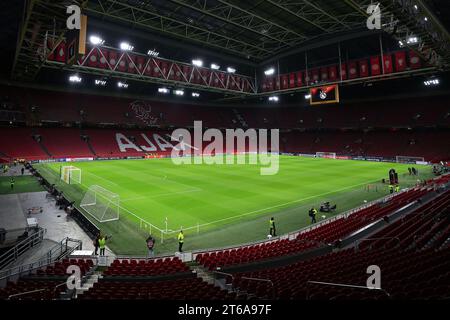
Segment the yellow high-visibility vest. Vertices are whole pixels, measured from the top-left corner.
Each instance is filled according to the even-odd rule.
[[[106,238],[100,238],[98,241],[100,249],[101,248],[105,248],[106,244]]]
[[[178,239],[180,243],[183,243],[184,238],[184,234],[180,232],[178,235]]]

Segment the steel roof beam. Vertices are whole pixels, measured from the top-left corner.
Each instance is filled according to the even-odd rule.
[[[97,0],[90,1],[85,10],[86,12],[108,17],[161,32],[170,34],[174,36],[184,38],[225,50],[230,51],[241,56],[249,56],[259,59],[272,53],[270,49],[265,48],[261,46],[245,42],[234,37],[230,37],[187,23],[178,20],[174,18],[165,16],[157,12],[135,7],[122,0]],[[139,17],[136,16],[139,12]]]

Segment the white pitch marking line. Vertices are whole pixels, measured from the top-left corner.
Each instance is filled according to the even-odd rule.
[[[126,202],[135,200],[146,199],[150,199],[164,196],[168,196],[178,194],[183,194],[197,192],[203,191],[199,189],[191,189],[193,190],[188,190],[176,192],[172,192],[168,193],[157,194],[153,196],[144,196],[146,195],[135,197],[127,198],[123,200],[120,201],[122,202]]]
[[[89,174],[90,175],[94,176],[107,182],[113,185],[118,186],[119,186],[118,184],[112,181],[97,175],[87,171],[85,173]]]

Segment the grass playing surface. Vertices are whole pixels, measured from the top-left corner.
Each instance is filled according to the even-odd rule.
[[[382,178],[388,178],[388,169],[395,168],[399,174],[401,186],[411,185],[418,179],[406,175],[408,165],[359,161],[335,160],[281,156],[279,173],[271,176],[261,176],[259,165],[174,165],[170,159],[132,160],[120,160],[70,163],[82,170],[82,185],[67,185],[59,179],[60,163],[44,164],[35,166],[49,182],[57,184],[70,199],[78,203],[90,185],[99,185],[119,195],[122,208],[120,221],[97,224],[103,231],[112,235],[109,247],[118,254],[146,254],[145,239],[150,229],[141,229],[137,218],[126,212],[131,212],[162,230],[166,229],[165,218],[172,233],[164,236],[164,244],[157,244],[156,253],[176,252],[176,233],[181,227],[186,230],[185,250],[222,246],[263,239],[268,234],[269,218],[274,215],[278,234],[297,230],[309,224],[308,209],[314,205],[317,209],[324,200],[336,203],[338,208],[336,214],[387,194],[387,187],[380,184]],[[417,166],[421,174],[421,180],[432,175],[429,167]],[[367,192],[363,188],[368,184],[377,184],[378,191]],[[160,232],[153,228],[152,233],[160,239]]]
[[[14,188],[11,190],[10,177],[6,176],[2,176],[0,179],[0,194],[7,194],[22,193],[35,192],[44,191],[44,189],[33,176],[19,176],[15,177],[15,181]]]

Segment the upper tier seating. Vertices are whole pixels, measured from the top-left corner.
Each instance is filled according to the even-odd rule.
[[[50,158],[39,144],[33,138],[34,133],[42,136],[41,144],[48,150],[52,158],[81,157],[94,157],[87,143],[80,138],[82,134],[87,135],[97,157],[116,157],[143,156],[146,152],[128,148],[125,153],[120,151],[115,134],[120,133],[129,138],[134,138],[138,147],[144,146],[152,147],[142,136],[143,133],[157,149],[151,152],[165,153],[171,153],[171,148],[162,152],[152,135],[156,133],[170,143],[169,131],[157,130],[115,129],[91,129],[81,130],[69,128],[0,128],[0,157],[24,158],[30,160],[45,159]],[[414,133],[396,132],[371,132],[366,134],[353,132],[330,132],[324,133],[298,132],[280,133],[280,148],[281,152],[296,153],[335,152],[339,155],[362,156],[383,156],[389,158],[394,158],[398,155],[424,157],[429,161],[438,161],[450,159],[450,146],[447,142],[450,138],[450,132],[418,132]]]
[[[448,97],[443,96],[385,101],[361,102],[346,104],[302,108],[297,106],[291,107],[280,106],[259,108],[239,106],[225,107],[217,107],[150,101],[137,103],[157,121],[151,124],[164,126],[171,125],[178,127],[192,126],[194,120],[202,120],[204,127],[224,128],[243,127],[238,115],[251,128],[354,128],[381,127],[385,128],[398,127],[419,127],[450,126],[450,110],[447,103]],[[28,114],[29,120],[34,119],[29,111],[32,106],[38,106],[37,111],[33,114],[40,121],[72,122],[130,124],[145,126],[149,124],[136,111],[136,99],[130,99],[74,93],[19,88],[15,87],[0,86],[0,93],[7,93],[9,100],[14,102],[17,110]],[[233,110],[237,110],[237,115]]]

